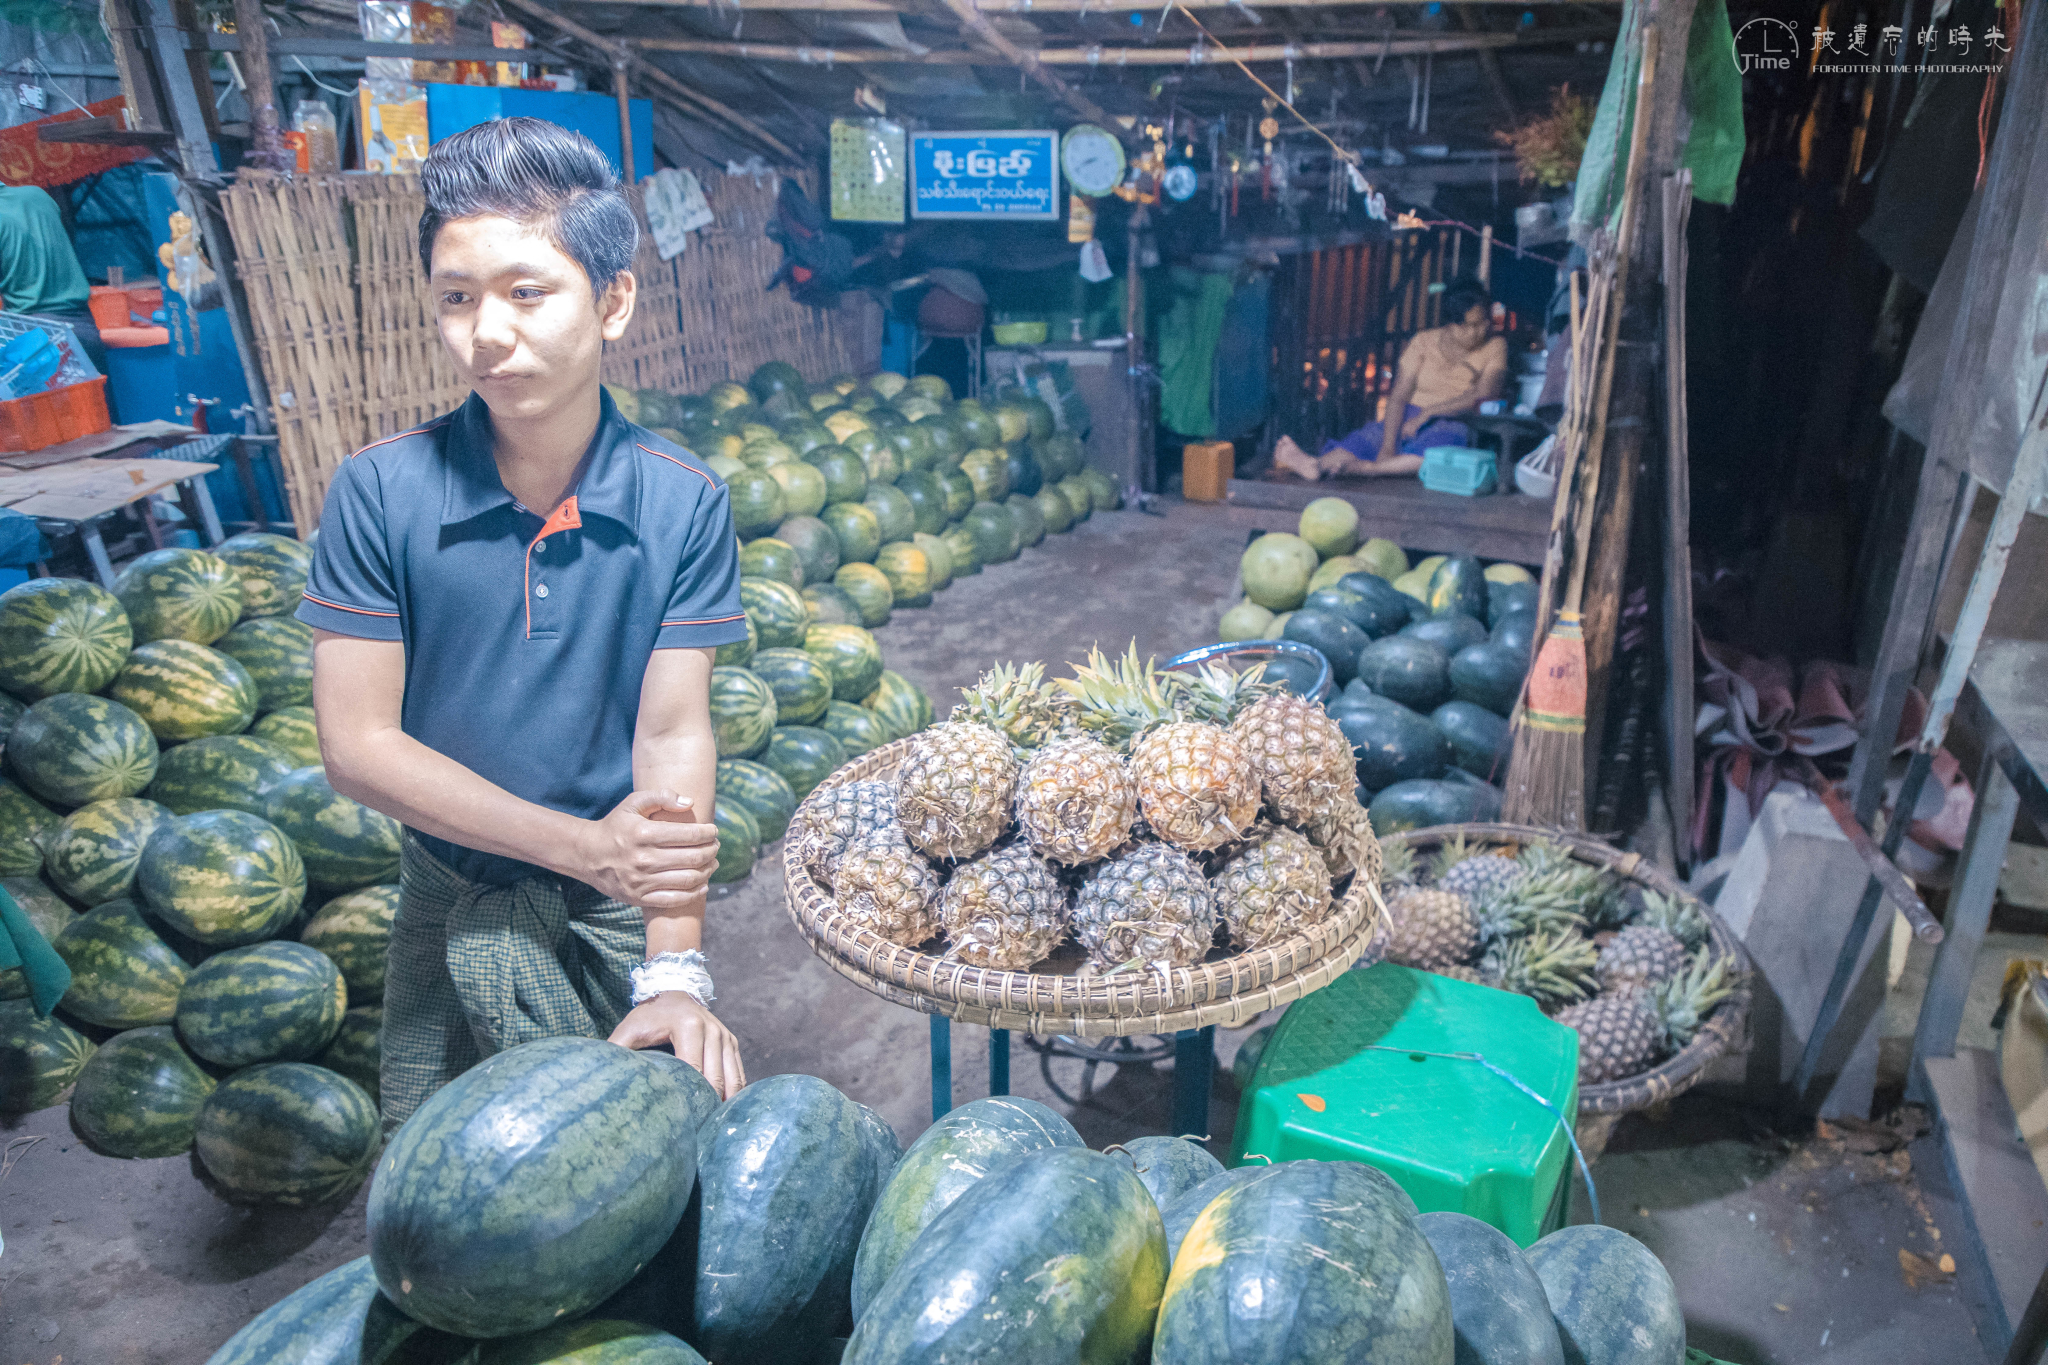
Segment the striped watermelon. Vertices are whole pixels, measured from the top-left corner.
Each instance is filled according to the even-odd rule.
[[[160,741],[173,742],[246,730],[257,712],[258,695],[254,680],[240,663],[204,645],[169,638],[138,646],[109,690],[109,695],[141,716]]]
[[[801,647],[809,619],[808,609],[799,589],[772,579],[743,577],[740,583],[740,596],[744,611],[755,627],[758,645],[762,648]]]
[[[596,1039],[557,1036],[503,1051],[466,1072],[427,1100],[398,1131],[378,1166],[366,1213],[371,1253],[383,1291],[407,1314],[433,1327],[471,1337],[504,1337],[535,1331],[592,1309],[625,1284],[668,1240],[681,1220],[695,1181],[696,1156],[688,1094],[665,1065]]]
[[[243,599],[240,576],[224,559],[205,551],[180,547],[150,551],[130,563],[115,580],[114,593],[128,614],[137,643],[171,639],[206,645],[223,635],[242,615]]]
[[[340,891],[397,879],[403,829],[397,821],[334,791],[322,766],[297,769],[272,787],[267,795],[265,815],[291,838],[303,859],[309,880],[326,888]]]
[[[812,726],[778,725],[774,730],[761,762],[784,778],[800,800],[806,796],[847,760],[845,752],[830,732]]]
[[[272,1305],[245,1326],[207,1360],[206,1365],[377,1365],[382,1362],[441,1360],[454,1353],[429,1350],[416,1353],[406,1345],[416,1335],[423,1341],[436,1335],[399,1312],[380,1292],[367,1255],[338,1267]]]
[[[216,811],[175,818],[158,830],[146,848],[138,871],[137,886],[144,901],[174,929],[210,946],[234,946],[268,939],[293,919],[305,897],[306,872],[293,842],[269,822],[239,811]]]
[[[234,570],[241,589],[243,619],[283,617],[296,609],[306,585],[313,558],[311,546],[286,536],[260,532],[248,532],[231,537],[216,548],[214,553]]]
[[[340,1027],[326,1048],[314,1059],[314,1063],[344,1076],[363,1088],[375,1104],[380,1102],[381,1033],[382,1007],[377,1005],[351,1007],[344,1015]]]
[[[58,829],[60,817],[27,791],[0,773],[0,875],[34,876],[44,867],[44,846]]]
[[[117,597],[98,586],[78,579],[48,578],[26,581],[0,595],[0,688],[32,701],[65,692],[97,692],[116,676],[134,643],[129,617]]]
[[[976,1182],[1033,1152],[1056,1147],[1086,1147],[1073,1125],[1040,1102],[1016,1097],[991,1097],[959,1106],[935,1122],[905,1152],[881,1191],[862,1237],[852,1276],[852,1311],[857,1322],[862,1318],[923,1231]]]
[[[349,1001],[355,1006],[382,999],[388,944],[400,897],[400,888],[394,884],[367,887],[335,897],[324,904],[299,932],[299,941],[317,949],[335,963],[347,985]]]
[[[754,674],[767,684],[775,699],[777,724],[808,724],[822,716],[833,694],[833,680],[822,663],[801,649],[771,648],[758,652],[750,666]]]
[[[346,988],[337,967],[319,951],[301,943],[285,941],[250,945],[221,952],[194,968],[179,994],[176,1019],[181,1038],[197,1056],[221,1066],[240,1067],[260,1062],[305,1060],[323,1051],[339,1028],[346,1006]]]
[[[100,800],[132,796],[149,786],[159,763],[159,744],[142,718],[120,702],[80,693],[64,693],[36,702],[18,722],[8,744],[8,759],[17,776],[33,791],[48,800],[66,806],[79,806]]]
[[[705,1365],[705,1358],[680,1338],[650,1325],[617,1319],[597,1318],[551,1328],[530,1335],[484,1345],[477,1359],[477,1365]]]
[[[822,664],[831,678],[834,699],[857,702],[875,689],[883,671],[880,647],[874,636],[861,626],[820,625],[809,628],[803,649]]]
[[[320,764],[324,761],[319,746],[313,709],[309,706],[289,706],[260,717],[248,731],[251,735],[278,745],[292,757],[295,767]]]
[[[224,1080],[202,1108],[196,1125],[195,1149],[202,1164],[230,1200],[240,1203],[315,1204],[347,1196],[368,1176],[377,1156],[380,1124],[377,1108],[359,1086],[335,1073],[307,1063],[285,1062],[248,1067]]]
[[[206,736],[165,750],[146,795],[176,816],[229,808],[260,816],[264,815],[266,794],[298,766],[280,746],[248,734]]]
[[[5,745],[15,725],[27,710],[27,704],[12,695],[0,692],[0,750],[4,750]]]
[[[746,807],[733,800],[714,802],[714,822],[719,840],[718,860],[709,880],[714,884],[726,884],[747,877],[758,856],[762,840],[759,825]]]
[[[42,1109],[52,1105],[75,1080],[95,1050],[95,1044],[54,1016],[38,1019],[31,1000],[0,1001],[0,1112],[19,1113]]]
[[[95,906],[130,894],[143,849],[160,824],[174,813],[155,801],[129,797],[93,802],[76,810],[59,824],[48,846],[48,873],[60,891],[87,906]]]
[[[312,627],[288,616],[265,616],[242,621],[213,644],[217,651],[237,660],[248,671],[258,691],[258,711],[267,712],[289,706],[309,704],[312,697]]]
[[[750,757],[763,751],[778,718],[775,697],[768,684],[749,670],[735,667],[713,666],[708,703],[718,757]]]
[[[52,945],[73,972],[73,980],[61,1003],[66,1012],[91,1024],[118,1029],[167,1024],[175,1019],[178,997],[190,973],[188,962],[166,942],[130,899],[118,899],[94,908],[65,929]]]
[[[780,775],[760,763],[743,759],[720,759],[716,767],[716,789],[719,796],[746,809],[754,817],[762,843],[773,842],[785,833],[797,803],[794,792]]]
[[[128,1030],[112,1038],[87,1061],[78,1077],[70,1105],[72,1121],[94,1148],[107,1155],[125,1158],[153,1158],[179,1155],[191,1148],[199,1111],[215,1088],[215,1081],[190,1058],[169,1026],[159,1025]]]
[[[894,738],[887,725],[877,713],[849,702],[834,700],[829,705],[825,715],[819,722],[820,727],[837,739],[848,758],[856,757],[888,743]]]
[[[747,636],[743,641],[731,642],[718,646],[714,655],[714,665],[743,667],[749,663],[758,647],[758,633],[752,617],[746,617],[744,621]]]
[[[32,876],[0,878],[0,889],[10,896],[45,940],[53,943],[61,933],[79,918],[78,914],[42,881]],[[25,999],[29,994],[27,981],[19,968],[0,969],[0,1000]]]
[[[842,565],[834,576],[833,583],[856,607],[859,619],[851,624],[867,627],[881,626],[889,621],[895,602],[894,588],[889,577],[871,562],[855,562]]]
[[[913,683],[893,670],[883,669],[874,689],[859,700],[862,706],[877,713],[889,728],[893,738],[905,738],[931,725],[934,718],[934,710],[929,697]]]
[[[878,554],[874,567],[885,576],[891,591],[892,605],[906,607],[930,606],[934,587],[931,565],[925,551],[909,540],[897,543],[885,544]]]
[[[841,1358],[845,1365],[931,1365],[959,1361],[1028,1361],[1044,1365],[1139,1361],[1146,1356],[1167,1268],[1162,1223],[1150,1196],[1127,1163],[1112,1155],[1064,1147],[1032,1152],[978,1182],[931,1223],[863,1314]],[[1240,1360],[1364,1361],[1369,1353],[1357,1350],[1245,1357]],[[1374,1356],[1378,1360],[1451,1365],[1448,1349],[1441,1357]]]

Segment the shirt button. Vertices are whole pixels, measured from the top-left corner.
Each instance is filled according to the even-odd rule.
[[[546,598],[549,594],[549,590],[546,584],[543,583],[535,588],[535,595],[540,598]]]
[[[538,552],[544,552],[546,547],[546,543],[543,539],[535,543],[534,549]]]

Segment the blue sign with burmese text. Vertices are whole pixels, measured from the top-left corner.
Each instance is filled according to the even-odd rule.
[[[1058,220],[1057,133],[1032,131],[914,133],[911,137],[912,213],[917,218]]]

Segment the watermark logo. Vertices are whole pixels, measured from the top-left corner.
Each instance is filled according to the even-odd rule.
[[[1772,18],[1759,18],[1748,21],[1734,35],[1735,60],[1739,71],[1746,76],[1754,72],[1788,71],[1802,55],[1801,39],[1797,28],[1789,21]]]

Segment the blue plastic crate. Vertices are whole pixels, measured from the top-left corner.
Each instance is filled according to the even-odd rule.
[[[1421,484],[1434,491],[1471,496],[1491,493],[1497,485],[1497,467],[1495,454],[1488,450],[1465,447],[1441,446],[1426,449],[1420,475]]]

